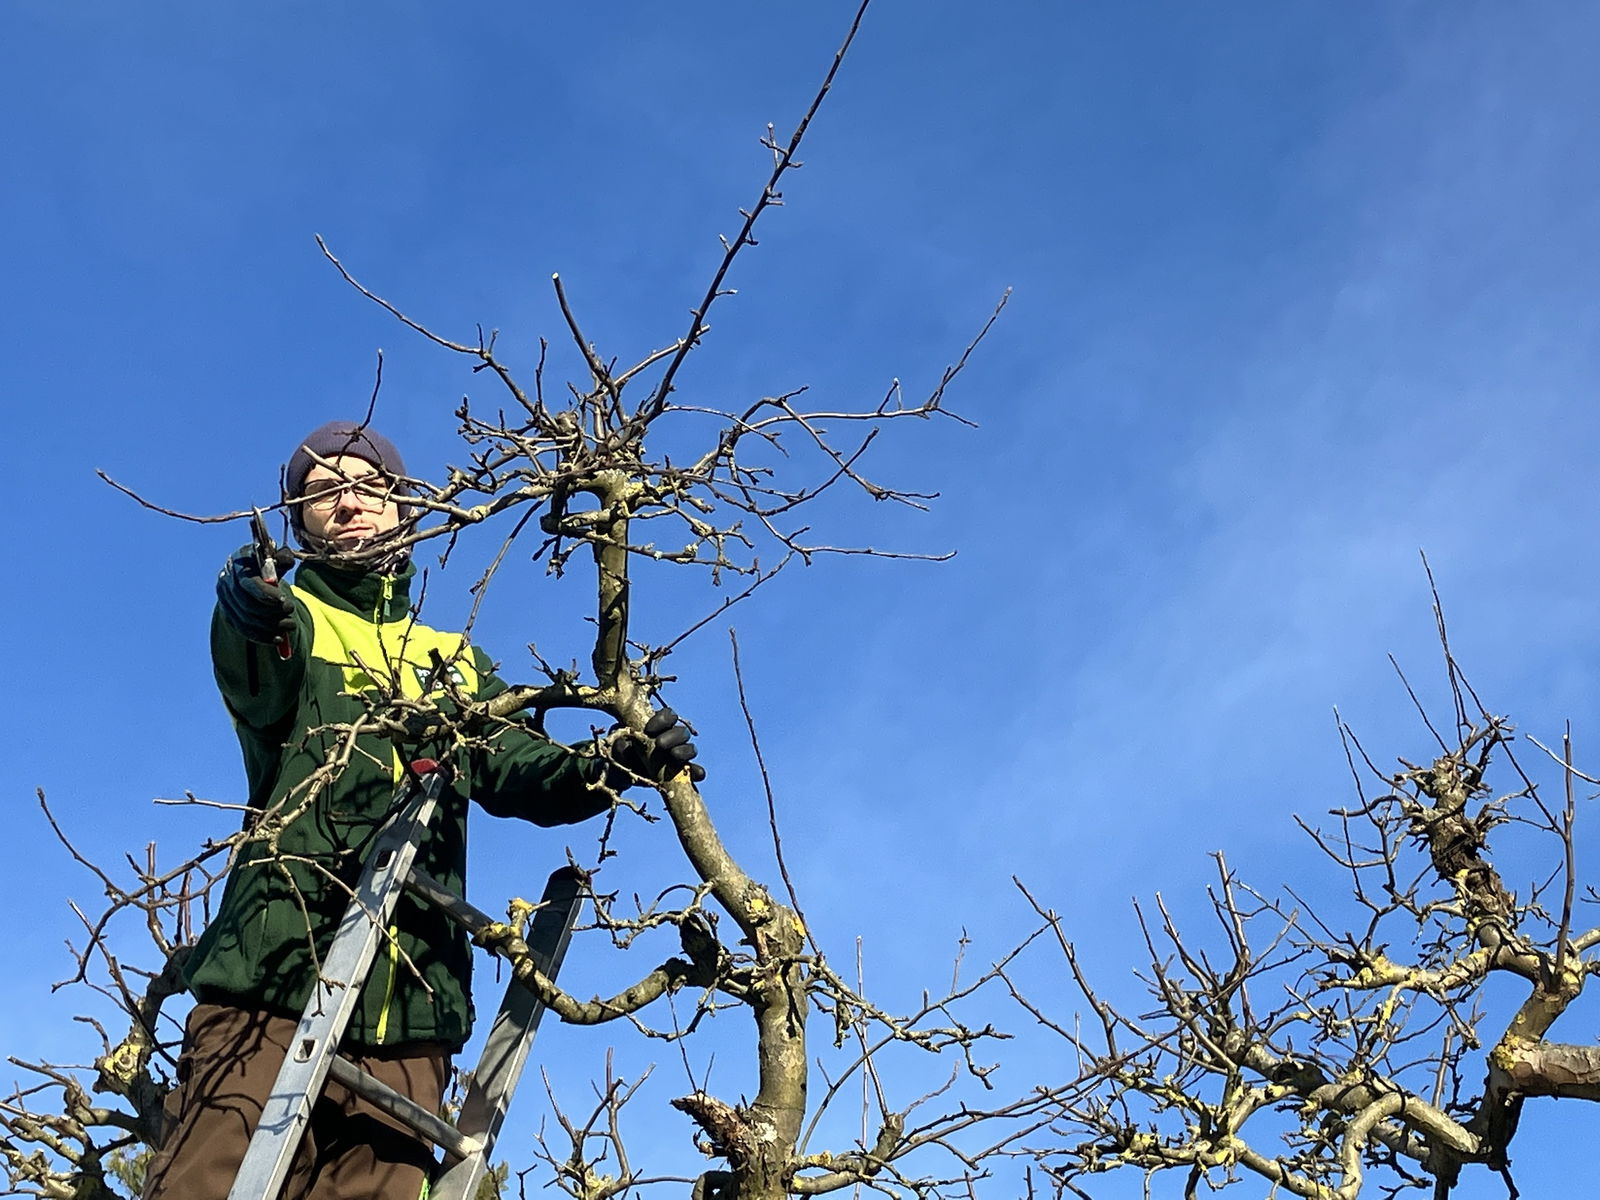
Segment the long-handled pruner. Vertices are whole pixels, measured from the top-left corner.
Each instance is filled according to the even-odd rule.
[[[278,586],[279,582],[276,561],[274,557],[276,547],[268,531],[264,517],[259,508],[252,508],[251,528],[262,582],[270,586]],[[277,652],[281,660],[289,660],[293,653],[291,640],[287,634],[281,634],[276,641]]]

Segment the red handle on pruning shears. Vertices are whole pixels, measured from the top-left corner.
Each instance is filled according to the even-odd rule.
[[[253,509],[252,528],[257,560],[263,582],[271,586],[278,586],[278,576],[274,554],[275,546],[268,532],[263,514],[257,509]],[[292,643],[287,635],[280,635],[275,642],[280,660],[292,659]]]

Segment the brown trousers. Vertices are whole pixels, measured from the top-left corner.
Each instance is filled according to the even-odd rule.
[[[296,1021],[255,1011],[201,1003],[190,1014],[178,1067],[178,1084],[167,1099],[168,1137],[149,1165],[144,1200],[225,1200],[296,1028]],[[282,1192],[282,1200],[418,1200],[434,1160],[428,1147],[376,1108],[330,1080],[312,1115]],[[391,1051],[350,1057],[354,1063],[432,1112],[437,1110],[449,1071],[449,1053],[441,1046],[411,1044]]]

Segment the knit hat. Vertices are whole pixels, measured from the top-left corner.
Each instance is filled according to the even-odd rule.
[[[354,456],[370,463],[398,481],[406,475],[404,461],[395,445],[375,430],[363,424],[342,420],[334,420],[321,425],[303,438],[290,459],[284,475],[284,498],[291,500],[303,495],[306,478],[317,459],[331,460],[341,456]],[[297,533],[303,533],[302,505],[290,505],[291,521]],[[406,515],[406,508],[402,505],[401,516]]]

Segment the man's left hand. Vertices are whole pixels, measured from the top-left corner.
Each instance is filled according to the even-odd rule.
[[[623,734],[611,748],[614,767],[612,786],[624,787],[640,780],[660,782],[687,770],[691,781],[698,783],[706,777],[705,769],[693,761],[697,756],[698,750],[691,741],[688,729],[671,708],[663,708],[652,715],[645,725],[643,735]]]

